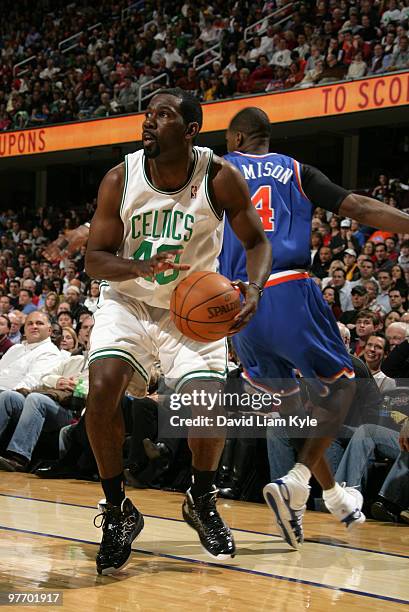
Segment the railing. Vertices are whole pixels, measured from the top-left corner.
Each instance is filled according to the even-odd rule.
[[[193,62],[193,66],[196,70],[200,70],[212,63],[216,60],[220,59],[222,55],[221,41],[213,46],[203,51],[194,57]],[[214,55],[209,59],[204,61],[203,63],[199,64],[199,58],[205,58],[209,53]]]
[[[281,13],[289,12],[290,10],[291,14],[286,14],[285,18],[289,17],[294,13],[291,9],[293,3],[287,3],[278,9],[267,15],[261,19],[247,27],[244,31],[244,39],[246,42],[250,40],[256,36],[261,34],[265,32],[269,24],[269,20],[277,18]],[[275,25],[281,24],[283,20],[282,20],[277,23],[273,23]]]
[[[58,48],[61,53],[66,53],[71,50],[77,47],[84,32],[83,30],[59,42]],[[102,28],[102,22],[97,23],[88,27],[86,31],[88,32],[92,31],[96,29]],[[67,44],[69,46],[63,46]]]
[[[36,59],[36,55],[34,55],[19,62],[13,66],[13,76],[15,77],[17,73],[18,68],[22,66],[31,62]],[[27,73],[29,69],[28,66],[26,69],[18,71],[19,75],[21,76]]]
[[[132,4],[121,11],[121,22],[125,21],[130,18],[131,14],[135,11],[143,8],[145,3],[145,0],[138,0],[138,1]]]
[[[157,91],[152,91],[144,96],[142,94],[143,90],[150,86],[154,83],[159,81],[165,79],[166,85],[169,85],[169,77],[166,72],[159,75],[148,81],[140,86],[138,93],[138,112],[142,111],[142,103],[146,100],[153,96]]]

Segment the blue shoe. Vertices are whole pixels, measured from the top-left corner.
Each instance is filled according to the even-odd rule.
[[[306,503],[309,496],[310,488],[308,485],[303,485],[292,478],[287,476],[281,479],[278,479],[266,485],[263,490],[263,494],[267,504],[275,514],[277,524],[282,534],[285,541],[293,548],[297,550],[302,544],[304,540],[302,522],[303,517],[306,507]]]

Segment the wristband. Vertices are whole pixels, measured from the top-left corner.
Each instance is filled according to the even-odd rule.
[[[259,294],[259,298],[261,298],[263,294],[264,290],[262,287],[255,282],[249,282],[249,285],[251,285],[255,286],[258,290]]]

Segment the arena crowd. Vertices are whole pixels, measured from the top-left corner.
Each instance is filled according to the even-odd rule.
[[[409,15],[409,0],[329,0],[290,2],[259,0],[223,0],[163,3],[157,0],[135,2],[102,0],[96,4],[86,0],[69,3],[59,0],[19,1],[3,0],[0,7],[2,30],[0,38],[0,130],[14,130],[70,121],[104,117],[137,111],[139,92],[145,96],[164,86],[178,86],[193,92],[203,102],[265,92],[273,92],[296,87],[301,88],[349,79],[409,69],[408,23]],[[246,37],[244,29],[253,24],[257,24]],[[270,16],[278,9],[282,11],[275,16]]]

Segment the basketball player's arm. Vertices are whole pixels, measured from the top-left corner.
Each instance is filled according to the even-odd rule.
[[[364,225],[395,233],[409,233],[409,215],[370,197],[353,193],[332,182],[324,174],[314,167],[302,165],[302,188],[308,199],[315,205],[345,217],[349,217]]]
[[[240,288],[244,295],[245,302],[243,308],[237,316],[231,330],[234,334],[247,324],[257,309],[260,293],[258,287],[263,288],[271,272],[272,258],[271,245],[265,234],[259,216],[251,202],[249,191],[244,178],[236,168],[220,158],[216,157],[213,164],[210,185],[210,193],[211,199],[219,214],[225,211],[232,229],[246,251],[246,265],[249,284],[238,283]]]
[[[179,251],[170,251],[158,254],[151,258],[143,261],[123,258],[116,255],[122,242],[124,229],[120,214],[120,210],[124,181],[124,167],[122,163],[108,172],[102,181],[98,193],[97,208],[91,223],[85,262],[85,268],[88,275],[92,278],[103,279],[120,282],[139,277],[151,276],[169,269],[176,269],[187,270],[189,266],[182,264],[175,264],[172,259]]]

